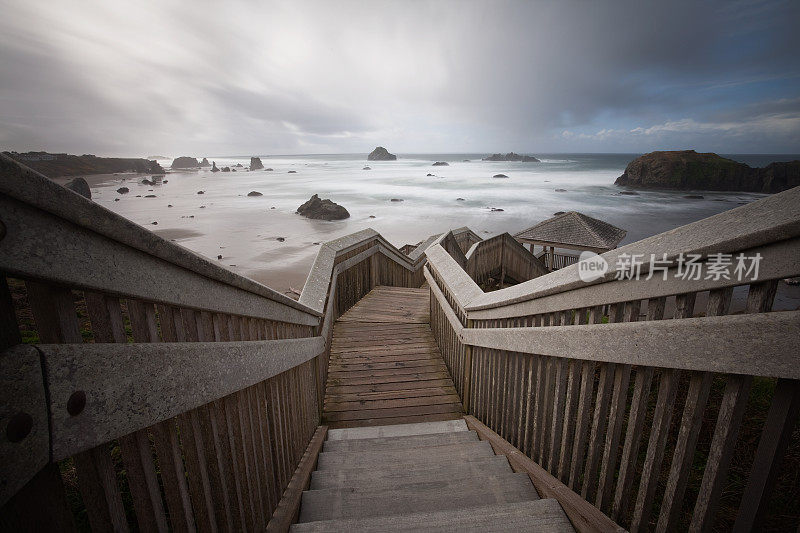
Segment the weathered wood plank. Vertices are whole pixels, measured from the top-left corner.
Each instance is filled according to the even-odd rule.
[[[490,442],[496,454],[505,456],[515,471],[527,473],[541,497],[546,498],[556,498],[575,529],[581,533],[598,532],[620,532],[625,531],[599,510],[570,489],[538,464],[514,447],[474,417],[467,415],[465,419],[469,428],[476,431],[481,439]]]
[[[294,472],[266,528],[267,532],[286,532],[299,514],[302,492],[309,486],[312,473],[316,467],[317,459],[324,443],[327,432],[327,426],[319,426],[316,430],[303,455],[297,468]]]

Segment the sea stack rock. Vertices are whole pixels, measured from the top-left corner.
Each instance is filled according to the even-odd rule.
[[[259,157],[251,157],[250,164],[250,170],[259,170],[264,168],[262,162]]]
[[[541,161],[532,156],[524,155],[517,154],[513,152],[510,152],[506,154],[496,153],[482,159],[485,161],[505,161],[528,162],[539,162]]]
[[[214,172],[219,172],[220,170],[216,165],[215,161],[214,163],[213,161],[211,171]]]
[[[392,161],[397,159],[397,156],[388,152],[389,151],[382,146],[377,147],[369,154],[367,159],[370,161]]]
[[[706,190],[775,193],[800,185],[800,161],[782,162],[773,163],[763,168],[752,168],[745,164],[722,157],[714,153],[698,153],[692,149],[683,151],[658,151],[649,153],[637,158],[627,165],[624,173],[616,180],[614,184],[637,188],[647,188],[689,190]]]
[[[207,167],[211,166],[211,163],[204,157],[201,162],[200,165],[200,167]]]
[[[200,168],[200,163],[195,158],[187,156],[181,156],[174,160],[171,166],[172,169],[179,169]]]
[[[297,213],[311,219],[318,219],[331,221],[349,218],[350,214],[343,206],[335,203],[328,199],[320,199],[318,195],[314,194],[311,198],[297,209]]]
[[[91,191],[88,184],[84,178],[79,177],[72,180],[64,185],[66,188],[71,190],[91,200]]]

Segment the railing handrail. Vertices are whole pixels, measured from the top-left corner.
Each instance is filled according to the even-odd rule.
[[[704,258],[713,253],[736,253],[800,236],[800,215],[797,208],[800,203],[800,186],[791,189],[636,242],[602,254],[609,265],[615,265],[622,254],[643,254],[648,259],[652,252],[660,260],[666,253],[666,260],[674,264],[680,255],[699,254]],[[557,271],[508,288],[484,294],[480,297],[464,303],[467,312],[500,307],[553,294],[563,293],[587,284],[579,278],[577,265],[571,265]],[[592,283],[598,284],[613,281],[616,274],[612,268],[605,275]],[[643,267],[642,272],[646,274],[647,268]]]
[[[583,282],[578,275],[578,265],[571,265],[562,269],[504,289],[485,293],[467,276],[457,273],[458,263],[446,253],[439,253],[435,244],[428,249],[429,263],[441,275],[453,298],[470,319],[492,319],[555,311],[686,292],[693,292],[746,284],[752,281],[727,279],[688,281],[669,276],[666,282],[656,277],[650,280],[615,280],[616,272],[612,269],[596,281]],[[797,253],[787,253],[788,249],[796,250],[800,239],[800,214],[795,206],[800,205],[800,187],[792,189],[602,254],[609,265],[614,265],[621,254],[642,254],[647,260],[652,252],[660,260],[664,254],[674,270],[679,255],[698,254],[704,258],[713,253],[762,253],[761,279],[776,279],[796,275],[800,268],[800,260]],[[642,266],[642,274],[647,274],[647,264]],[[594,292],[592,298],[585,297]]]
[[[800,311],[790,311],[651,321],[540,327],[494,328],[468,328],[461,323],[430,272],[426,271],[425,275],[434,297],[442,308],[450,325],[462,343],[469,346],[577,360],[610,363],[631,364],[654,367],[793,379],[800,379],[800,369],[797,365],[794,346],[800,334]],[[696,348],[709,338],[717,338],[712,358],[708,352],[698,352]]]

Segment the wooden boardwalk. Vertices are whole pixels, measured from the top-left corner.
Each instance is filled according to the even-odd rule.
[[[324,407],[323,422],[331,427],[352,427],[446,420],[458,418],[463,414],[461,404],[429,325],[429,290],[381,286],[374,289],[336,321],[333,334],[329,372]]]

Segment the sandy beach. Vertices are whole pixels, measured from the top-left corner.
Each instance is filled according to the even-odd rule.
[[[503,232],[515,233],[561,211],[577,210],[628,230],[623,245],[761,198],[761,194],[728,192],[702,193],[703,199],[687,199],[687,191],[640,191],[636,196],[622,195],[613,182],[633,155],[544,154],[540,164],[481,161],[480,154],[452,154],[406,155],[394,162],[369,162],[370,170],[364,170],[366,155],[262,157],[265,167],[273,170],[246,171],[249,157],[213,158],[219,167],[230,166],[238,172],[213,173],[209,170],[170,171],[154,185],[140,183],[150,175],[126,173],[85,176],[96,202],[126,217],[161,236],[283,293],[301,289],[321,243],[367,228],[374,228],[397,246],[420,241],[431,235],[466,225],[485,238]],[[340,221],[309,220],[294,211],[313,194],[333,200],[348,209],[351,218]],[[435,160],[449,161],[449,166],[431,166]],[[507,180],[491,178],[498,173],[510,176]],[[131,190],[126,195],[116,192],[122,186]],[[262,192],[262,196],[248,197],[250,191]],[[62,184],[73,178],[54,178]]]

